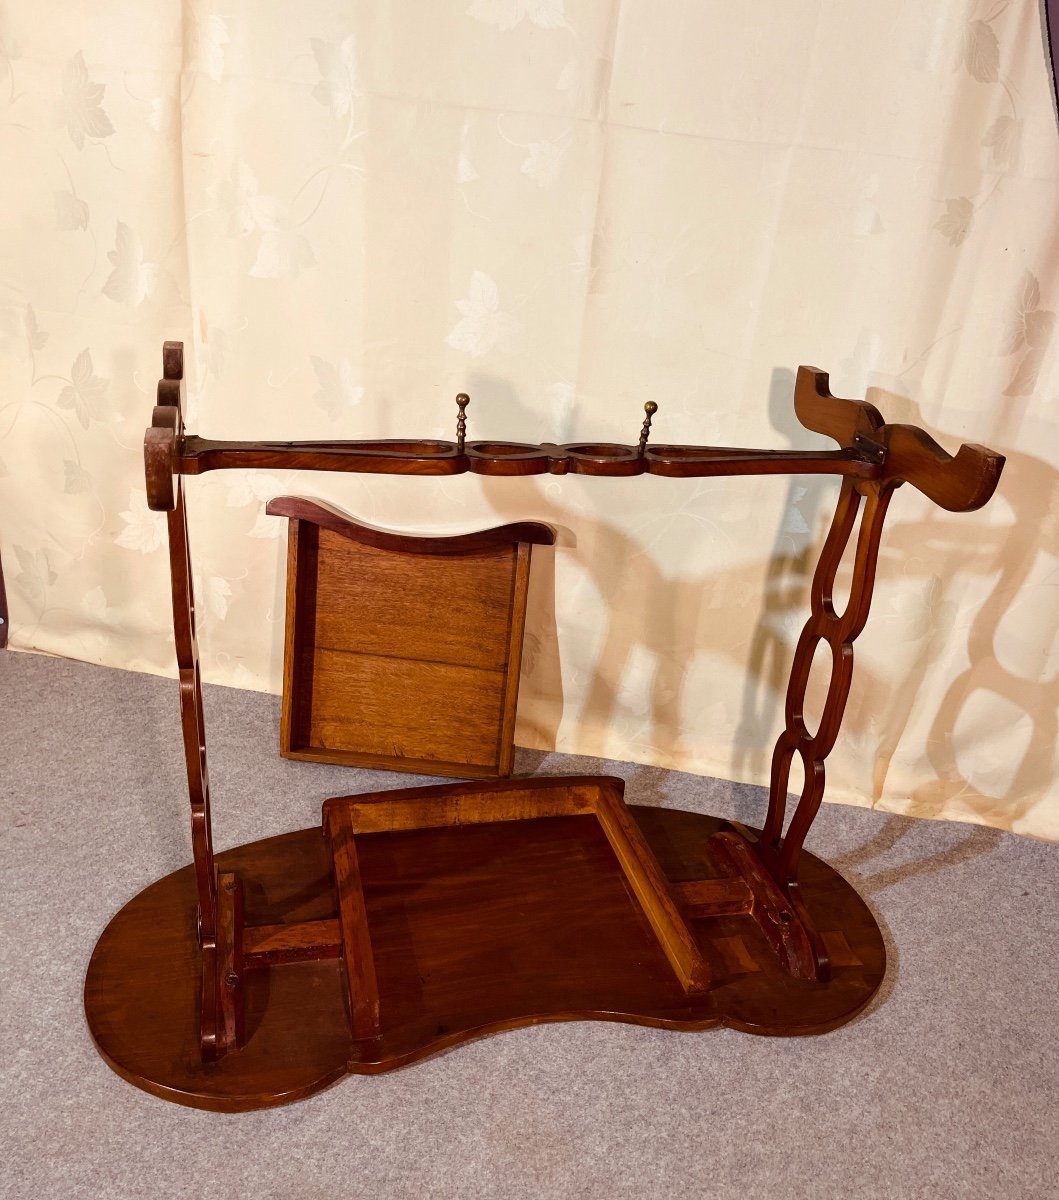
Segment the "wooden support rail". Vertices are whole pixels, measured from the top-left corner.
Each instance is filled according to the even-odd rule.
[[[457,443],[440,441],[330,442],[222,442],[189,435],[176,448],[176,472],[191,476],[219,469],[308,469],[333,472],[404,474],[427,476],[473,473],[496,476],[517,476],[572,473],[615,477],[648,474],[676,477],[794,473],[823,473],[867,479],[878,478],[881,466],[860,447],[835,451],[780,451],[745,448],[682,446],[648,447],[642,456],[637,447],[614,444],[524,444],[500,442],[468,442],[461,453]]]

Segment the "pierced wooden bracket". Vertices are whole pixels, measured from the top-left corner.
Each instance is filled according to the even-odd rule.
[[[822,801],[825,782],[824,763],[837,738],[852,681],[854,643],[868,617],[886,511],[894,490],[906,481],[949,511],[970,511],[986,503],[996,489],[1005,458],[978,445],[965,445],[952,457],[922,430],[911,426],[888,425],[873,404],[832,396],[825,371],[801,366],[796,379],[795,409],[801,423],[811,430],[829,436],[877,466],[879,475],[873,479],[845,478],[811,587],[810,614],[795,649],[785,705],[785,727],[774,749],[767,820],[761,838],[746,844],[796,909],[797,864],[805,839]],[[806,690],[817,646],[823,641],[830,647],[832,672],[819,725],[810,732],[804,712]],[[833,594],[836,576],[846,546],[854,531],[862,504],[849,598],[842,613],[835,612]],[[787,831],[783,832],[790,772],[795,753],[801,758],[804,783]],[[813,943],[820,970],[826,957],[820,942]]]
[[[811,612],[796,646],[785,706],[785,728],[774,751],[768,816],[757,851],[782,887],[794,881],[798,855],[822,800],[825,780],[824,763],[837,738],[852,681],[853,643],[867,621],[884,519],[895,484],[857,484],[846,480],[840,492],[836,510],[811,586]],[[808,729],[804,712],[806,690],[817,646],[824,640],[831,650],[832,672],[819,724],[813,732]],[[833,602],[834,582],[843,554],[855,524],[863,496],[867,498],[858,537],[849,597],[843,613],[836,613]],[[804,786],[785,838],[782,833],[791,763],[796,752],[803,764]]]

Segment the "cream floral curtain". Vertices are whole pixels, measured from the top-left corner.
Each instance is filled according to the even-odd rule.
[[[870,396],[888,418],[922,424],[952,451],[964,439],[998,448],[1009,460],[996,500],[978,514],[949,516],[906,487],[896,497],[842,740],[829,763],[829,798],[1059,837],[1059,786],[1055,781],[1059,488],[1054,331],[1059,292],[1057,137],[1036,0],[788,0],[455,0],[12,2],[1,15],[0,536],[16,646],[140,671],[173,674],[163,519],[145,508],[140,447],[165,337],[188,343],[192,431],[241,438],[453,436],[456,391],[471,392],[470,435],[515,440],[636,439],[645,399],[659,401],[658,440],[776,447],[816,445],[791,416],[792,370],[801,362],[830,369],[837,394]],[[263,514],[267,497],[290,492],[325,497],[373,524],[419,531],[457,531],[517,518],[542,518],[560,528],[560,546],[536,556],[517,741],[762,782],[780,721],[783,684],[836,483],[817,479],[402,479],[258,473],[208,475],[189,487],[206,678],[240,687],[279,690],[283,609],[284,523]]]

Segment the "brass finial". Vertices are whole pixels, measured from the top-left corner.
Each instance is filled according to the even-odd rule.
[[[653,415],[658,411],[658,405],[653,401],[649,401],[644,404],[645,417],[640,435],[638,447],[638,457],[643,457],[646,451]]]
[[[459,393],[456,397],[456,402],[458,406],[459,410],[457,425],[457,448],[459,453],[463,453],[465,445],[466,431],[466,408],[470,401],[470,397],[465,393]]]

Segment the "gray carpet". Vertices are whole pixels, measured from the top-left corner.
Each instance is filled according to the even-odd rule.
[[[93,942],[117,908],[143,886],[186,862],[190,856],[174,682],[59,660],[0,653],[2,856],[0,1195],[15,1197],[491,1197],[1059,1197],[1059,967],[1059,848],[982,828],[911,820],[838,805],[825,806],[809,844],[859,886],[884,926],[891,957],[889,977],[872,1007],[852,1024],[826,1036],[796,1040],[763,1040],[723,1029],[690,1035],[607,1023],[545,1025],[491,1037],[387,1076],[349,1078],[323,1094],[284,1109],[228,1117],[183,1109],[136,1090],[111,1072],[93,1050],[81,1011],[81,986]],[[413,783],[411,778],[284,762],[276,753],[277,699],[212,687],[206,697],[218,848],[317,822],[321,800],[332,794]],[[762,790],[627,764],[523,753],[517,770],[601,771],[626,777],[630,801],[695,809],[755,822],[763,810]]]

